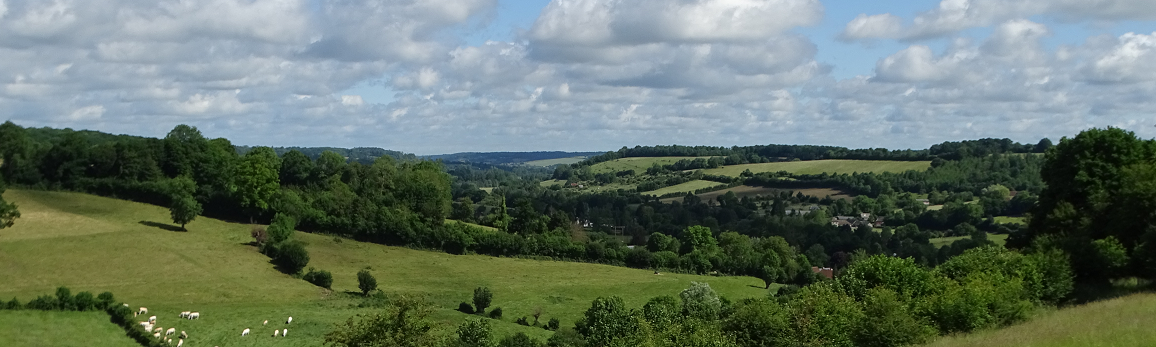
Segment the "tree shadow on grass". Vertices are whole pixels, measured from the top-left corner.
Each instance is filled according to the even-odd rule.
[[[151,221],[143,221],[143,220],[138,223],[147,226],[154,227],[169,231],[178,232],[184,232],[187,230],[184,230],[179,226],[164,223],[160,223]]]

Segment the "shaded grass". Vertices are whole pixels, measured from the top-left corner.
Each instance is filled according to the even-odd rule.
[[[690,193],[697,190],[725,185],[724,183],[714,182],[715,181],[696,180],[651,191],[640,193],[644,195],[661,196],[666,194],[675,193]]]
[[[876,173],[885,172],[902,172],[910,170],[924,171],[930,167],[930,161],[889,161],[867,160],[843,160],[822,160],[766,163],[732,165],[703,171],[707,174],[737,177],[745,170],[749,170],[754,173],[786,171],[793,174],[847,173],[857,172],[861,173],[872,172]]]
[[[958,240],[966,239],[970,239],[970,236],[958,236],[954,237],[946,237],[934,238],[930,239],[930,243],[937,248],[950,245],[954,242]],[[1005,234],[996,234],[988,233],[988,239],[998,245],[1002,246],[1006,244],[1006,241],[1009,235]]]
[[[489,286],[494,292],[493,306],[502,306],[506,318],[493,325],[498,336],[520,331],[543,338],[552,334],[542,329],[519,326],[512,321],[542,306],[544,320],[559,318],[564,326],[572,326],[596,297],[618,295],[634,308],[657,295],[675,295],[694,281],[707,282],[721,294],[733,300],[766,295],[760,280],[749,277],[715,277],[672,274],[655,275],[650,271],[602,265],[469,255],[461,256],[364,243],[323,235],[299,233],[295,236],[307,244],[313,267],[333,272],[333,292],[278,272],[250,243],[250,226],[202,217],[188,225],[188,232],[171,232],[139,221],[168,222],[167,208],[75,193],[9,190],[5,193],[5,199],[18,203],[23,215],[12,228],[0,230],[0,298],[18,297],[22,302],[54,292],[57,286],[68,286],[74,291],[113,292],[118,299],[134,307],[143,306],[159,317],[159,326],[189,331],[193,345],[268,346],[318,346],[331,326],[353,315],[376,310],[355,307],[362,299],[344,292],[357,292],[356,272],[368,266],[387,296],[422,296],[438,307],[433,316],[448,331],[470,316],[455,311],[459,302],[470,301],[474,287]],[[271,338],[271,327],[260,327],[261,321],[280,322],[289,315],[295,318],[288,338]],[[202,319],[190,322],[176,317],[180,311],[201,311]],[[247,326],[255,331],[244,340],[238,334]],[[91,345],[116,345],[114,341],[89,341]],[[129,341],[120,331],[115,337]]]
[[[39,311],[27,310],[16,311],[0,310],[0,345],[8,347],[39,346],[80,347],[101,346],[140,347],[135,341],[127,337],[124,330],[111,322],[109,316],[102,311],[88,312]]]
[[[1044,347],[1151,346],[1156,344],[1156,329],[1152,329],[1156,322],[1156,294],[1144,293],[1064,309],[1045,312],[1025,323],[1007,328],[970,334],[943,337],[927,346],[934,347],[1011,346],[1021,346]]]

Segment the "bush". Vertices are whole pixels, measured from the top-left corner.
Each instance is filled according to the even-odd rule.
[[[517,318],[515,322],[520,325],[529,326],[530,326],[530,324],[528,320],[528,317],[524,316],[521,316],[523,317]]]
[[[458,326],[457,330],[458,342],[457,346],[464,347],[488,347],[493,345],[492,340],[492,330],[489,322],[482,319],[470,319]]]
[[[754,298],[739,301],[735,306],[733,314],[722,322],[721,328],[726,334],[734,337],[740,346],[787,346],[792,345],[789,337],[790,325],[788,313],[781,305],[770,300]]]
[[[75,305],[69,288],[61,286],[57,288],[56,295],[56,303],[57,305],[56,309],[65,310],[75,310]]]
[[[295,219],[285,214],[277,213],[274,217],[266,231],[268,239],[268,242],[276,244],[277,243],[281,243],[290,239],[297,223]]]
[[[503,316],[503,311],[502,311],[501,307],[496,307],[487,315],[491,318],[500,320]]]
[[[504,338],[498,344],[499,347],[540,347],[545,346],[545,344],[527,335],[523,332],[519,332],[515,334]]]
[[[474,290],[473,298],[473,302],[477,313],[484,313],[486,309],[491,303],[493,294],[488,287],[479,287]]]
[[[15,296],[12,300],[3,305],[4,308],[10,310],[17,310],[22,308],[23,306],[18,300]]]
[[[79,293],[74,297],[73,302],[77,311],[89,311],[93,310],[96,305],[96,302],[91,292],[84,291]]]
[[[357,275],[359,285],[359,289],[362,291],[363,295],[367,295],[373,290],[377,289],[377,283],[376,279],[372,276],[368,270],[362,269],[364,270],[359,271]]]
[[[115,299],[112,293],[107,291],[102,293],[97,296],[97,300],[95,308],[101,310],[106,310],[110,308],[115,303]]]
[[[584,347],[586,344],[583,336],[574,329],[567,328],[563,328],[556,331],[547,341],[547,345],[551,347]]]
[[[25,306],[26,309],[42,310],[46,311],[51,310],[55,310],[59,307],[57,298],[52,296],[42,295],[28,302]]]
[[[332,275],[329,271],[321,270],[315,271],[314,269],[310,268],[308,272],[303,276],[303,279],[310,283],[323,288],[330,289],[333,281]]]
[[[458,311],[463,312],[461,313],[471,314],[475,313],[473,306],[468,303],[464,302],[461,302],[458,307]]]
[[[560,327],[560,320],[556,318],[551,318],[548,322],[546,326],[547,330],[557,331]]]
[[[923,344],[936,334],[936,330],[921,319],[913,315],[897,293],[889,289],[878,287],[868,291],[863,301],[865,314],[868,318],[863,320],[859,328],[855,330],[854,338],[857,346],[878,347],[917,345]]]
[[[716,292],[712,290],[707,283],[692,282],[690,286],[679,294],[683,304],[683,312],[689,317],[701,319],[705,321],[714,321],[718,319],[721,312],[721,302]]]
[[[278,244],[276,255],[274,262],[283,272],[291,274],[296,274],[302,271],[307,265],[310,259],[307,251],[302,243],[298,241],[289,241]]]

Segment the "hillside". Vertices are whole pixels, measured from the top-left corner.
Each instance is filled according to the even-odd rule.
[[[626,170],[635,170],[637,174],[643,174],[649,168],[655,164],[662,165],[669,165],[685,159],[709,158],[707,157],[629,157],[603,162],[590,166],[591,171],[595,173],[613,173]]]
[[[520,330],[544,338],[550,332],[513,324],[513,320],[541,306],[544,320],[558,317],[564,326],[571,326],[596,296],[621,295],[629,305],[637,307],[655,295],[675,295],[694,281],[705,282],[730,299],[765,296],[761,280],[745,277],[714,277],[670,274],[654,275],[651,271],[601,265],[480,256],[461,256],[363,243],[328,236],[297,233],[312,255],[310,266],[330,271],[335,275],[332,293],[276,271],[250,244],[249,226],[201,217],[189,225],[189,233],[166,230],[169,212],[161,207],[75,193],[10,190],[3,197],[18,204],[23,215],[14,227],[0,230],[0,262],[6,266],[0,274],[0,298],[17,298],[24,302],[64,285],[75,291],[113,292],[118,299],[135,306],[145,306],[160,318],[160,325],[189,331],[191,345],[236,345],[245,326],[256,330],[244,345],[316,346],[332,325],[353,315],[373,311],[353,307],[362,300],[349,292],[357,291],[355,273],[367,266],[378,279],[379,287],[388,295],[422,295],[439,307],[434,317],[448,326],[457,324],[469,316],[454,311],[460,301],[468,301],[475,286],[489,286],[495,294],[493,306],[503,307],[505,320],[494,325],[498,336]],[[261,320],[276,322],[293,315],[294,319],[289,338],[273,340],[260,327]],[[178,312],[195,309],[203,314],[199,321],[186,321],[175,318]],[[128,338],[119,335],[91,345],[117,345]],[[12,311],[0,311],[0,322],[13,319]]]
[[[861,173],[870,172],[876,173],[885,172],[901,172],[911,170],[923,171],[930,167],[930,161],[894,161],[872,160],[843,160],[836,159],[830,160],[797,161],[734,165],[725,166],[720,168],[704,170],[706,174],[731,176],[736,177],[746,170],[750,170],[753,173],[786,171],[793,174],[850,173],[857,172]]]
[[[692,193],[700,189],[710,188],[725,185],[725,184],[717,182],[701,180],[692,181],[676,185],[666,187],[656,190],[640,193],[644,195],[659,196],[674,193]]]
[[[926,346],[934,347],[1026,346],[1037,347],[1136,346],[1151,346],[1156,339],[1156,330],[1151,328],[1156,322],[1156,315],[1151,314],[1156,310],[1156,294],[1147,293],[1133,295],[1045,313],[1025,323],[1007,328],[964,335],[944,337]]]
[[[523,164],[533,166],[548,166],[560,164],[567,164],[580,162],[590,156],[601,154],[604,152],[573,152],[551,151],[540,151],[538,152],[469,152],[424,156],[424,158],[434,160],[442,160],[446,162],[460,162],[496,165],[516,165]]]
[[[109,323],[109,316],[103,312],[72,312],[32,311],[0,311],[0,341],[5,346],[15,347],[24,346],[84,347],[97,346],[136,347],[141,346],[126,337],[124,331],[116,325]]]

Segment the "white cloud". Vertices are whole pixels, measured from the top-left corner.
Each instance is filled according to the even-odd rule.
[[[1100,55],[1086,65],[1083,70],[1085,78],[1091,81],[1101,83],[1131,83],[1156,81],[1156,32],[1149,35],[1142,34],[1128,33],[1119,37],[1117,43],[1110,51]]]
[[[849,41],[863,39],[892,38],[899,36],[903,28],[902,19],[891,14],[882,14],[869,16],[865,14],[861,14],[847,24],[839,37],[842,40]]]

